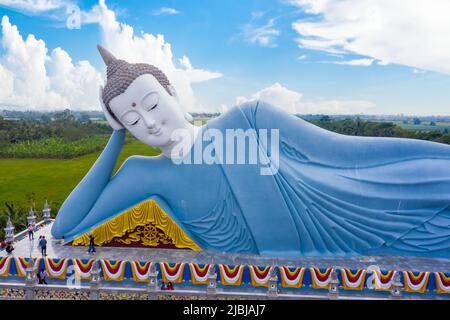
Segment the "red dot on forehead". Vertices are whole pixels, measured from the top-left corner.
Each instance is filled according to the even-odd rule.
[[[133,101],[131,105],[133,106],[131,107],[136,107],[136,103],[134,102]]]

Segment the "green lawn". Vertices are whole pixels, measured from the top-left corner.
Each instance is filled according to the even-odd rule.
[[[30,207],[30,195],[34,194],[36,209],[41,210],[46,199],[47,199],[52,207],[59,207],[65,199],[87,172],[100,154],[100,152],[96,152],[88,155],[73,159],[66,160],[58,159],[0,159],[0,212],[5,208],[5,201],[9,202],[13,202],[15,206],[22,207]],[[125,159],[132,155],[142,155],[151,156],[159,154],[158,149],[153,149],[136,140],[132,140],[125,145],[120,155],[116,170]]]

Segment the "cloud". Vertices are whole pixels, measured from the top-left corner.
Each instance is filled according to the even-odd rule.
[[[214,72],[202,69],[198,69],[193,67],[188,57],[184,56],[179,60],[179,66],[174,63],[173,55],[170,43],[166,42],[164,36],[160,34],[156,35],[143,32],[136,36],[133,28],[129,25],[117,21],[115,13],[106,6],[104,0],[100,0],[98,5],[93,9],[97,14],[99,23],[101,28],[105,47],[109,50],[117,57],[132,63],[142,62],[153,64],[162,70],[168,77],[174,87],[181,102],[187,111],[198,112],[205,110],[196,99],[192,87],[193,83],[208,81],[223,76],[218,72]]]
[[[246,24],[242,27],[242,32],[234,36],[232,40],[236,38],[241,38],[250,43],[258,45],[263,47],[267,47],[272,48],[277,46],[276,40],[280,34],[280,31],[274,27],[276,18],[269,19],[266,23],[262,24],[259,20],[263,19],[264,13],[259,11],[258,11],[256,12],[252,12],[250,22]]]
[[[343,0],[339,1],[325,0],[291,0],[290,2],[302,8],[304,12],[312,16],[305,19],[297,21],[292,25],[301,37],[297,41],[300,47],[315,50],[339,54],[356,54],[382,61],[381,64],[393,63],[408,66],[415,68],[450,74],[450,41],[448,37],[450,30],[450,20],[447,15],[450,10],[450,2],[446,0],[415,0],[403,1],[381,0]]]
[[[424,70],[417,69],[413,69],[413,73],[416,74],[423,74],[427,72]]]
[[[251,12],[251,15],[252,19],[259,19],[263,17],[265,13],[262,11],[253,11],[255,12]]]
[[[101,76],[89,62],[83,61],[74,64],[68,53],[60,48],[53,49],[49,55],[45,42],[40,39],[36,39],[34,35],[30,34],[24,39],[19,32],[17,26],[11,24],[7,16],[3,16],[1,23],[1,44],[4,50],[0,58],[0,79],[2,84],[0,91],[0,106],[30,109],[59,109],[68,107],[72,109],[92,109],[98,105],[98,87],[102,82]]]
[[[61,48],[53,49],[49,54],[44,40],[38,40],[31,34],[24,40],[20,34],[18,28],[9,22],[9,18],[5,16],[2,20],[2,33],[1,44],[4,49],[4,54],[0,58],[0,105],[10,107],[32,109],[59,109],[68,107],[75,110],[95,109],[100,110],[98,98],[98,88],[103,82],[102,73],[97,70],[87,61],[73,62],[69,54]],[[143,32],[136,36],[131,26],[117,21],[115,12],[107,7],[104,0],[100,0],[98,4],[89,11],[80,13],[83,23],[98,23],[102,32],[102,36],[105,47],[118,57],[133,63],[142,62],[153,64],[165,72],[176,90],[181,103],[187,111],[200,112],[206,109],[196,100],[191,84],[207,81],[221,77],[221,73],[193,67],[189,58],[185,55],[175,63],[170,43],[166,42],[163,35],[155,35]]]
[[[299,112],[299,108],[298,108],[302,98],[302,94],[295,91],[290,90],[278,83],[274,83],[274,84],[259,91],[253,94],[252,94],[250,98],[242,97],[236,97],[236,103],[240,104],[247,101],[256,100],[262,100],[284,109],[286,112],[294,114]]]
[[[341,65],[360,66],[371,66],[375,60],[376,59],[367,58],[363,58],[361,59],[357,59],[342,61],[333,61],[329,63],[331,63]]]
[[[253,94],[249,97],[240,96],[236,98],[236,104],[240,104],[248,101],[261,100],[267,102],[292,114],[326,114],[330,115],[337,114],[354,114],[363,113],[375,107],[375,104],[371,102],[360,100],[328,100],[304,101],[301,93],[291,90],[283,86],[279,83],[274,83],[274,84],[259,91]]]
[[[51,88],[62,95],[69,102],[71,106],[78,108],[91,110],[98,105],[98,90],[103,81],[100,73],[87,61],[80,61],[74,66],[71,58],[67,52],[58,47],[52,51],[47,69],[50,82]]]
[[[56,0],[0,0],[0,5],[21,11],[35,14],[63,8],[67,5],[68,1]]]
[[[177,10],[173,8],[166,7],[162,7],[152,12],[152,15],[158,16],[159,15],[176,15],[181,13]]]
[[[178,70],[183,72],[186,76],[189,82],[194,83],[202,82],[217,78],[222,77],[222,74],[218,72],[213,72],[201,69],[197,69],[193,67],[192,66],[190,61],[188,57],[187,56],[183,56],[179,61],[180,65],[184,68],[180,70]]]

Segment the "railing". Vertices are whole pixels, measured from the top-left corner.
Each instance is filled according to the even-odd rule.
[[[237,265],[241,270],[240,280],[235,283],[231,280],[234,266],[223,264],[208,264],[200,265],[190,262],[172,264],[147,261],[123,261],[40,258],[36,259],[13,257],[0,257],[0,299],[149,299],[153,300],[172,299],[390,299],[395,298],[410,299],[450,299],[450,274],[441,272],[425,272],[413,273],[409,271],[377,271],[366,269],[351,270],[335,266],[321,269],[309,267],[289,267],[279,266],[275,263],[269,266]],[[176,282],[176,290],[160,290],[159,281],[176,278],[169,271],[177,266],[188,276],[183,278],[183,272]],[[77,285],[69,285],[68,268],[75,268],[78,263],[78,267],[84,265],[83,273]],[[36,272],[44,267],[48,271],[50,280],[48,285],[37,284]],[[146,264],[147,271],[137,275],[141,279],[136,279],[137,263],[141,268]],[[26,230],[13,236],[18,240],[28,235]],[[116,271],[108,271],[108,267],[114,266],[120,264]],[[46,222],[42,221],[35,226],[39,228],[45,226]],[[197,273],[193,267],[203,268],[202,272]],[[184,285],[181,281],[192,282],[192,285]],[[63,272],[63,276],[57,276],[58,272]],[[379,280],[379,289],[372,286],[377,285]],[[285,275],[290,272],[290,279]]]
[[[270,266],[270,272],[266,274],[264,282],[260,279],[260,286],[254,282],[256,278],[252,277],[250,282],[240,282],[235,285],[227,284],[223,274],[216,274],[220,266],[212,264],[208,266],[208,274],[203,273],[203,279],[201,283],[195,283],[193,273],[188,274],[190,264],[177,264],[184,266],[185,274],[180,276],[171,275],[177,290],[161,290],[159,286],[161,280],[168,282],[167,263],[161,263],[147,262],[147,270],[142,272],[142,278],[137,279],[135,274],[131,277],[125,274],[125,268],[136,262],[125,261],[117,262],[124,265],[117,267],[118,263],[105,260],[74,261],[77,259],[53,259],[49,258],[32,260],[28,258],[3,257],[0,261],[0,299],[74,299],[89,300],[106,299],[110,300],[131,299],[147,300],[182,299],[316,299],[430,299],[430,289],[413,293],[407,291],[397,277],[392,276],[389,282],[384,282],[385,288],[384,292],[378,292],[367,286],[376,282],[367,277],[361,278],[362,283],[356,288],[357,280],[354,279],[355,287],[349,289],[347,281],[345,286],[343,277],[337,277],[338,269],[330,268],[322,273],[321,283],[299,280],[297,289],[293,289],[284,283],[278,281],[280,274],[272,271],[276,268]],[[48,284],[38,284],[36,274],[44,265],[48,273]],[[84,270],[74,272],[69,274],[69,260],[71,268],[77,263],[84,263]],[[450,299],[450,294],[434,294],[432,299]],[[310,271],[309,277],[313,278],[318,269],[312,269],[304,268],[303,275]],[[116,265],[116,271],[107,271],[108,266]],[[222,272],[224,267],[220,264]],[[250,269],[249,266],[241,267]],[[159,265],[159,271],[155,268]]]
[[[330,296],[326,293],[294,294],[285,294],[281,293],[276,296],[272,296],[261,292],[246,292],[217,290],[215,294],[208,293],[206,289],[188,290],[159,290],[151,291],[141,288],[132,288],[103,286],[95,290],[89,286],[82,286],[75,288],[69,288],[65,285],[59,285],[53,284],[29,286],[23,283],[0,283],[0,299],[11,300],[25,299],[30,300],[95,300],[99,299],[104,300],[207,300],[212,299],[216,300],[277,299],[287,300],[288,299],[330,299]],[[390,299],[390,297],[357,296],[347,295],[339,295],[339,299]]]
[[[22,239],[28,236],[28,230],[24,230],[14,235],[14,242],[20,241]],[[36,223],[34,228],[35,232],[41,228],[42,227],[51,222],[49,221],[45,221],[43,220],[37,223]]]

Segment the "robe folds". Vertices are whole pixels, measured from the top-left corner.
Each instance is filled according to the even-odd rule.
[[[217,177],[217,182],[210,179],[201,191],[204,201],[216,200],[222,205],[212,214],[190,220],[189,213],[171,203],[169,195],[158,192],[157,197],[165,210],[202,248],[233,252],[243,251],[268,256],[286,257],[385,254],[428,256],[450,258],[450,146],[432,142],[411,139],[345,136],[322,129],[263,102],[255,102],[235,107],[221,116],[211,120],[202,129],[202,135],[208,135],[212,129],[226,136],[226,130],[239,129],[254,135],[249,138],[257,141],[259,160],[256,164],[230,164],[219,160],[213,164],[199,164],[195,166],[210,166],[206,170],[215,170],[208,177]],[[74,236],[105,220],[106,216],[86,219],[100,194],[104,193],[109,180],[102,178],[89,192],[76,191],[88,200],[82,206],[83,217],[72,218],[69,208],[55,220],[54,236],[65,234]],[[155,197],[155,193],[125,198],[110,196],[111,202],[115,198],[122,203],[114,210],[113,204],[97,209],[112,215],[145,199]],[[222,152],[238,147],[226,139],[210,139],[212,149]],[[270,133],[277,129],[277,147],[273,148],[274,141],[263,136],[266,132]],[[185,201],[201,201],[193,189],[191,200],[189,192],[182,193]],[[267,167],[275,168],[271,174],[260,174]],[[181,164],[184,172],[189,172],[191,164]],[[211,185],[220,185],[213,193]],[[108,163],[109,168],[100,170],[111,171],[112,164]],[[64,226],[64,221],[70,221],[70,226]],[[220,218],[221,224],[213,223]],[[117,154],[117,148],[110,147]]]

